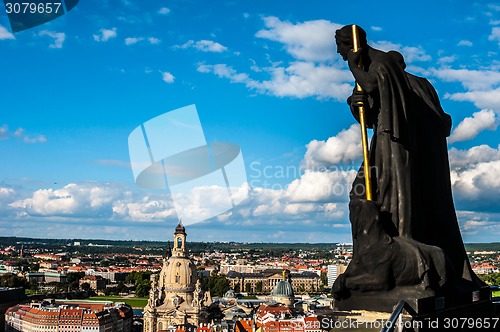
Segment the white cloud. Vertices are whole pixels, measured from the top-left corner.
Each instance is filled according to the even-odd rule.
[[[492,90],[478,91],[472,91],[461,93],[446,94],[445,97],[456,101],[468,101],[473,102],[476,107],[480,109],[488,108],[494,110],[498,113],[500,113],[500,87]]]
[[[125,45],[132,45],[137,43],[145,39],[141,37],[136,38],[138,37],[127,37],[129,38],[125,38]]]
[[[467,117],[461,122],[457,126],[452,133],[449,139],[450,143],[468,140],[475,138],[481,131],[486,130],[495,130],[498,125],[498,118],[493,110],[483,109],[483,110],[473,113],[472,117]]]
[[[467,40],[462,40],[458,42],[457,46],[463,46],[472,47],[473,45],[473,43],[471,41]]]
[[[182,211],[183,220],[185,220],[189,223],[206,220],[226,212],[231,209],[232,205],[228,197],[228,188],[224,186],[212,185],[208,186],[198,186],[187,191],[183,191],[173,194],[175,204],[178,211]],[[248,184],[244,184],[237,188],[231,188],[231,197],[236,203],[246,199],[249,197],[249,188]]]
[[[362,157],[361,134],[360,128],[358,124],[353,124],[349,129],[340,131],[336,136],[331,137],[326,141],[322,141],[314,140],[307,144],[307,150],[304,157],[304,164],[306,168],[313,168],[328,167],[336,164],[345,163],[351,163],[359,161]]]
[[[395,50],[403,54],[406,63],[410,63],[419,61],[422,62],[429,61],[432,59],[421,47],[405,46],[387,41],[379,41],[377,42],[368,42],[373,47],[385,51]]]
[[[169,84],[174,83],[175,77],[169,72],[161,72],[163,81]]]
[[[209,40],[203,40],[197,41],[189,40],[189,41],[182,45],[177,45],[173,47],[176,48],[182,48],[180,49],[194,48],[200,51],[205,52],[221,53],[227,50],[227,47],[224,46],[216,42]]]
[[[100,42],[105,42],[113,38],[116,38],[117,36],[117,28],[113,27],[112,29],[100,29],[100,34],[94,34],[93,37],[95,41]]]
[[[177,214],[175,209],[171,203],[167,200],[155,199],[146,196],[141,200],[136,202],[124,201],[118,201],[113,204],[112,209],[113,213],[117,216],[136,221],[163,221],[168,218],[177,218]]]
[[[35,137],[29,137],[27,136],[23,137],[23,141],[26,143],[34,144],[37,143],[43,143],[47,142],[47,138],[43,135],[39,135]]]
[[[446,57],[442,57],[438,59],[438,63],[443,64],[451,63],[455,61],[456,59],[456,57],[454,56],[444,56]]]
[[[120,195],[120,191],[116,188],[99,186],[90,184],[81,185],[73,184],[67,184],[64,188],[58,189],[41,189],[34,192],[32,197],[16,201],[10,204],[11,207],[22,210],[30,216],[56,216],[75,217],[79,218],[84,217],[110,217],[112,214],[112,205],[116,197]]]
[[[285,45],[286,51],[296,59],[301,60],[323,62],[332,61],[337,60],[334,36],[334,32],[343,26],[324,20],[307,21],[302,23],[293,24],[287,21],[282,21],[276,17],[271,16],[263,18],[266,29],[259,30],[256,34],[257,37],[279,42]]]
[[[241,208],[236,208],[233,215],[237,214],[247,220],[245,223],[254,226],[259,224],[266,225],[273,224],[280,225],[293,220],[293,225],[302,224],[321,223],[329,226],[333,221],[337,222],[345,220],[347,204],[338,204],[329,200],[346,202],[350,186],[345,183],[349,181],[350,172],[316,172],[306,171],[302,178],[294,181],[284,189],[272,189],[259,187],[253,188],[250,194],[251,199],[247,205],[252,208],[249,216],[245,205]]]
[[[25,130],[22,128],[18,128],[12,133],[12,137],[13,136],[23,141],[23,142],[32,144],[39,143],[43,143],[47,142],[47,137],[44,136],[46,135],[38,135],[33,137],[26,134]],[[7,126],[4,126],[5,130],[6,129],[4,138],[7,138]]]
[[[153,37],[146,37],[148,38],[142,37],[126,37],[124,41],[126,46],[133,45],[139,43],[143,41],[146,41],[153,45],[159,44],[161,41],[160,39]]]
[[[381,31],[384,30],[380,27],[376,26],[372,26],[371,29],[373,31]]]
[[[500,160],[478,163],[463,170],[451,172],[451,178],[454,195],[461,206],[476,209],[498,209],[498,198],[500,194]]]
[[[42,30],[39,34],[41,36],[48,36],[54,39],[54,42],[48,46],[51,48],[58,48],[58,49],[62,48],[64,42],[66,37],[65,33],[60,33],[46,30]]]
[[[308,62],[295,62],[286,67],[275,67],[264,69],[271,74],[271,80],[263,81],[258,85],[261,91],[265,91],[280,97],[295,97],[299,98],[314,97],[318,99],[326,99],[333,98],[339,101],[344,101],[352,91],[352,78],[348,71],[341,70],[330,66]]]
[[[142,195],[138,192],[134,193],[117,184],[107,183],[71,183],[59,189],[40,189],[30,194],[23,194],[24,198],[18,199],[8,204],[9,208],[17,212],[17,216],[26,219],[38,219],[42,217],[51,220],[58,220],[57,218],[62,217],[73,220],[91,220],[95,221],[104,220],[111,221],[116,220],[121,221],[125,220],[134,222],[149,221],[164,221],[169,217],[176,217],[175,209],[169,195]],[[20,193],[8,192],[12,196]],[[0,199],[3,193],[0,187]]]
[[[484,90],[492,88],[496,85],[500,84],[500,72],[496,71],[488,70],[476,70],[460,69],[442,68],[440,69],[431,69],[430,72],[437,77],[447,82],[460,82],[466,89],[477,90]]]
[[[0,40],[15,39],[15,36],[7,30],[4,26],[0,25]]]
[[[487,213],[474,211],[457,211],[457,215],[462,234],[465,242],[472,242],[471,239],[475,242],[495,242],[500,234],[500,216],[496,213]]]
[[[224,64],[208,65],[202,64],[197,67],[197,71],[203,73],[212,73],[216,75],[221,78],[226,78],[235,83],[245,83],[248,87],[257,86],[258,82],[250,79],[248,75],[243,73],[239,73],[233,68]]]
[[[171,11],[170,9],[166,7],[163,7],[159,9],[158,12],[158,13],[162,15],[166,15],[170,13]]]
[[[291,182],[287,189],[286,194],[289,201],[294,202],[347,202],[349,193],[357,171],[353,170],[343,171],[338,170],[329,172],[319,172],[306,170],[300,179],[297,179]]]
[[[217,52],[215,53],[223,52],[227,50],[227,47],[224,46],[216,42],[208,40],[200,40],[195,43],[194,46],[197,49],[204,52]]]
[[[493,27],[492,30],[491,34],[488,38],[488,40],[493,41],[497,41],[499,46],[500,46],[500,27]]]
[[[148,37],[147,39],[149,43],[155,45],[160,43],[161,41],[160,39],[153,37]]]
[[[490,147],[490,146],[483,144],[484,145],[475,146],[467,150],[459,150],[455,148],[451,148],[449,151],[450,166],[451,170],[458,170],[481,163],[485,163],[500,160],[500,146],[496,149]]]
[[[10,188],[0,187],[0,200],[3,201],[7,200],[12,197],[16,194],[15,190],[14,190]]]
[[[4,126],[3,124],[1,128],[0,126],[0,139],[7,139],[8,137],[8,127],[5,123]]]
[[[473,211],[499,211],[498,200],[498,196],[500,193],[500,144],[496,149],[485,145],[479,145],[466,150],[458,150],[453,148],[449,151],[451,174],[451,181],[456,205],[461,209],[465,209]]]
[[[205,73],[212,73],[222,78],[226,78],[235,83],[244,83],[249,89],[256,90],[261,93],[266,93],[280,97],[293,97],[300,98],[315,97],[318,99],[326,99],[333,98],[337,100],[345,100],[352,90],[352,86],[349,82],[352,78],[348,71],[344,71],[336,68],[324,65],[305,62],[295,62],[286,67],[276,67],[260,68],[272,77],[268,80],[264,80],[260,82],[252,79],[245,73],[239,73],[233,68],[225,64],[209,65],[202,64],[198,66],[198,71]]]

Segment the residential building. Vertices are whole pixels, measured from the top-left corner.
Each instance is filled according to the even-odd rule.
[[[340,274],[344,273],[347,267],[345,264],[337,264],[333,265],[328,265],[327,269],[327,279],[328,281],[327,284],[330,289],[333,285],[336,279]]]
[[[0,287],[0,331],[5,331],[5,313],[8,309],[10,307],[23,301],[27,299],[23,288],[14,288]]]
[[[8,309],[5,315],[5,332],[130,332],[132,328],[132,322],[133,312],[131,307],[122,303],[102,303],[51,301],[50,302],[45,301],[41,302],[14,306]]]
[[[82,288],[83,283],[86,283],[90,285],[90,289],[96,291],[96,292],[102,290],[106,288],[106,279],[98,275],[86,275],[79,280],[79,287]]]

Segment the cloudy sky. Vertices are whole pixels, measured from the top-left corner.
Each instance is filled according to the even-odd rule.
[[[129,160],[128,136],[139,124],[169,111],[195,103],[207,142],[231,142],[240,145],[246,168],[248,185],[240,187],[241,205],[212,219],[188,226],[189,238],[196,241],[351,242],[346,197],[361,158],[359,129],[344,102],[353,88],[353,78],[335,48],[334,31],[343,25],[355,23],[366,29],[371,46],[384,50],[399,50],[406,58],[409,73],[427,77],[436,87],[445,110],[453,117],[454,129],[448,141],[455,201],[464,242],[491,242],[500,240],[500,141],[498,129],[500,109],[500,5],[486,2],[424,0],[415,5],[390,0],[383,6],[374,1],[341,2],[323,1],[296,2],[290,1],[85,0],[64,16],[46,24],[13,34],[7,16],[0,4],[0,235],[40,237],[169,240],[178,217],[169,192],[143,189],[135,183]],[[200,187],[184,210],[186,214],[203,213],[199,201],[218,205],[217,187]]]

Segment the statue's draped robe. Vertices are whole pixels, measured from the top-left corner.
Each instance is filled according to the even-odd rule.
[[[412,202],[412,152],[414,148],[415,128],[414,113],[411,109],[413,96],[405,72],[388,54],[377,51],[377,57],[370,63],[369,72],[377,77],[378,89],[370,94],[370,106],[366,107],[368,127],[373,128],[373,136],[371,142],[369,155],[371,170],[373,200],[379,204],[381,212],[387,221],[392,221],[392,225],[386,224],[386,231],[391,235],[411,236]],[[365,198],[365,192],[359,189],[364,187],[364,170],[360,169],[353,185],[350,198]]]
[[[414,201],[418,208],[414,217],[418,220],[412,223],[412,236],[415,240],[442,248],[446,254],[458,278],[464,283],[472,282],[472,286],[481,284],[470,268],[458,224],[452,196],[449,162],[446,137],[450,135],[452,123],[450,116],[443,111],[437,93],[428,80],[411,74],[406,74],[413,92],[416,108],[416,153],[415,160],[416,180],[414,190],[415,194]]]
[[[379,204],[382,217],[381,221],[389,235],[407,237],[429,245],[440,246],[448,257],[457,279],[465,282],[475,280],[466,256],[453,204],[446,138],[450,133],[451,119],[441,108],[436,92],[427,80],[406,73],[400,65],[387,53],[375,50],[367,71],[377,78],[378,89],[369,95],[369,105],[365,105],[368,127],[373,128],[369,157],[371,170],[373,200]],[[366,198],[364,191],[359,189],[364,187],[364,171],[361,167],[351,189],[351,199]],[[359,121],[359,115],[353,110],[354,115]]]

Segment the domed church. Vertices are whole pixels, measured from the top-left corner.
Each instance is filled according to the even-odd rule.
[[[195,329],[200,323],[204,323],[205,313],[205,308],[211,304],[210,294],[204,292],[201,288],[201,283],[197,276],[197,270],[194,264],[188,256],[188,251],[186,247],[186,239],[187,235],[181,220],[175,230],[174,237],[174,245],[169,258],[167,255],[157,281],[155,275],[152,276],[152,285],[149,298],[148,303],[144,309],[144,332],[152,332],[172,330],[181,327],[186,330]]]
[[[289,271],[283,270],[283,280],[279,281],[274,288],[269,297],[273,301],[280,303],[287,307],[291,308],[293,307],[295,295],[290,281],[290,275]]]

